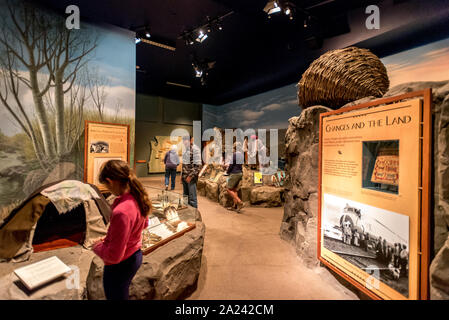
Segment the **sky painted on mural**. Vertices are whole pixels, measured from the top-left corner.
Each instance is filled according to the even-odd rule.
[[[438,81],[449,80],[449,38],[443,40],[408,50],[394,55],[388,56],[380,60],[386,65],[390,81],[390,88],[402,83],[422,81]]]
[[[203,111],[203,129],[215,126],[223,128],[233,128],[237,127],[242,129],[253,128],[280,128],[288,128],[288,119],[301,113],[301,109],[297,103],[297,92],[296,83],[287,86],[220,106],[205,105]],[[409,50],[380,59],[385,64],[390,80],[390,87],[409,82],[426,81],[438,81],[449,80],[449,38]]]
[[[120,110],[120,116],[135,117],[135,81],[136,49],[134,36],[131,32],[111,26],[97,26],[81,22],[81,29],[87,30],[98,36],[97,46],[89,57],[88,67],[90,72],[97,73],[101,77],[106,79],[105,91],[106,95],[105,102],[105,113],[116,114],[117,103],[121,105]],[[2,105],[0,105],[0,129],[3,134],[10,136],[22,132],[21,128],[16,124],[12,117]],[[21,85],[19,97],[25,108],[31,108],[34,104],[31,90]],[[84,108],[93,108],[92,99],[88,99]],[[38,75],[40,78],[45,79],[49,76],[45,71]],[[24,77],[28,78],[27,71],[24,69],[22,70]]]

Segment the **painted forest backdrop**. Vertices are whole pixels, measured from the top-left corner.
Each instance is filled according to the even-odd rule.
[[[91,120],[127,124],[131,125],[131,163],[133,158],[135,111],[135,45],[133,33],[111,27],[107,29],[81,22],[81,28],[69,30],[65,26],[66,17],[53,14],[22,1],[0,0],[0,211],[2,217],[41,185],[63,179],[83,179],[84,139],[84,120]]]

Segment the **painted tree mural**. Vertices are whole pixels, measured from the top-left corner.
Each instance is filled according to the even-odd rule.
[[[70,120],[83,118],[75,117],[76,113],[82,113],[86,96],[86,90],[80,87],[83,83],[83,69],[87,67],[88,55],[96,48],[96,39],[85,32],[65,28],[64,20],[55,18],[24,3],[17,7],[8,1],[7,10],[2,12],[9,15],[3,17],[0,37],[1,53],[0,57],[2,86],[4,90],[0,91],[0,100],[17,122],[32,142],[37,158],[44,169],[51,169],[51,164],[58,161],[73,150],[74,144],[81,134],[82,125]],[[25,108],[19,98],[19,91],[24,86],[31,90],[34,104],[33,108]],[[36,124],[30,120],[30,115],[33,111],[36,116]]]
[[[48,181],[49,175],[56,170],[71,168],[73,178],[82,179],[82,169],[84,121],[90,120],[131,124],[131,139],[133,139],[134,121],[135,52],[134,35],[125,35],[85,24],[81,29],[66,29],[64,17],[45,11],[25,1],[19,0],[0,0],[0,125],[0,207],[22,200],[35,188]],[[117,45],[125,46],[124,50],[117,53],[109,49]],[[104,55],[97,59],[96,54],[100,51]],[[5,134],[5,126],[8,130],[13,133]],[[121,72],[120,76],[115,75],[116,71]]]

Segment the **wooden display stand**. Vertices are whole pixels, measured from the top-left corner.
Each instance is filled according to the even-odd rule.
[[[344,108],[320,114],[318,210],[318,258],[323,264],[373,299],[429,299],[430,229],[431,183],[432,99],[431,89],[427,89]],[[360,249],[352,246],[344,241],[330,239],[331,232],[336,230],[341,232],[343,238],[350,233],[342,229],[338,224],[328,222],[342,214],[340,199],[349,203],[350,213],[342,216],[352,215],[352,219],[363,219],[363,215],[371,215],[380,219],[387,219],[388,214],[407,221],[407,229],[394,222],[386,225],[395,236],[408,232],[407,247],[408,252],[407,261],[408,267],[400,266],[399,271],[407,270],[406,278],[402,274],[402,284],[407,283],[406,291],[397,283],[382,277],[382,270],[378,269],[379,274],[376,279],[367,272],[376,269],[369,266],[362,267],[354,258],[349,256],[351,252],[359,251],[360,261],[364,259]],[[398,160],[400,169],[394,169],[398,174],[398,193],[389,193],[363,187],[362,168],[364,168],[362,146],[363,142],[375,142],[385,140],[399,140],[400,150]],[[365,241],[370,232],[352,229],[363,234]],[[367,283],[377,279],[376,286],[372,286]],[[339,246],[348,250],[343,256]],[[379,244],[380,240],[373,236],[373,242]],[[397,267],[388,265],[387,272]],[[385,265],[389,262],[379,262],[377,266]],[[380,232],[370,231],[374,235],[379,236]],[[376,254],[376,260],[385,256]],[[356,218],[362,207],[362,213]],[[399,240],[389,242],[396,244]],[[325,239],[325,232],[329,232]]]

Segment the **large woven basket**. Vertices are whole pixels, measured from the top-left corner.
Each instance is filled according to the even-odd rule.
[[[366,49],[362,49],[355,47],[348,47],[348,48],[330,51],[324,54],[312,63],[309,68],[305,71],[298,85],[298,95],[299,105],[303,107],[308,107],[314,105],[324,105],[335,109],[349,102],[369,96],[381,97],[386,93],[389,87],[389,81],[386,69],[378,57]]]

